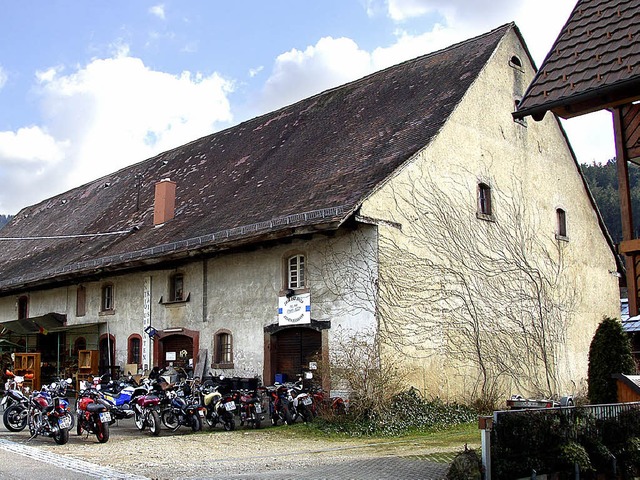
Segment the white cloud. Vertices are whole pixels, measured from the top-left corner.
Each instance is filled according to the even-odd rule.
[[[70,145],[68,141],[58,141],[39,127],[33,126],[31,127],[21,128],[16,132],[0,132],[0,165],[6,165],[10,163],[21,163],[25,165],[42,164],[54,164],[60,162],[64,157],[66,148]]]
[[[36,74],[39,85],[38,93],[44,118],[43,126],[26,128],[15,132],[3,132],[0,136],[0,212],[14,213],[21,207],[101,176],[212,132],[217,124],[226,124],[232,120],[229,102],[227,96],[232,90],[232,84],[217,74],[207,76],[186,71],[178,76],[150,69],[138,58],[121,55],[113,58],[97,59],[65,76],[58,67]],[[12,184],[15,175],[29,182],[28,175],[18,175],[17,168],[27,169],[29,164],[38,164],[38,170],[50,180],[38,189],[29,187],[17,195],[11,195],[16,185],[24,186],[20,181]],[[4,175],[10,168],[14,175]],[[64,168],[60,168],[60,160],[64,160]]]
[[[2,89],[6,83],[7,79],[8,78],[6,73],[5,72],[1,65],[0,68],[0,89]]]
[[[376,48],[370,52],[362,49],[351,39],[325,37],[303,51],[293,49],[277,57],[270,76],[265,85],[259,104],[263,112],[291,103],[381,69],[475,36],[512,21],[518,26],[537,65],[541,64],[574,7],[574,2],[551,0],[365,0],[363,4],[370,17],[382,13],[397,22],[396,39],[391,45]],[[604,161],[615,156],[615,151],[609,116],[605,111],[563,122],[579,162]],[[406,21],[436,13],[443,21],[420,33],[410,33],[404,29]]]
[[[346,38],[323,37],[315,45],[307,47],[304,51],[293,49],[278,56],[275,62],[272,72],[265,85],[261,105],[264,111],[271,110],[294,102],[324,90],[347,82],[363,76],[372,71],[371,56],[368,52],[361,50],[353,40]]]
[[[165,17],[165,7],[163,4],[159,4],[149,8],[149,13],[156,16],[164,21]]]
[[[615,144],[612,114],[607,111],[604,110],[562,121],[563,126],[569,138],[576,157],[580,163],[600,163],[605,162],[610,159],[615,158]]]

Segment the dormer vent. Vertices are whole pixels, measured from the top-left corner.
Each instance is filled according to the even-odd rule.
[[[175,211],[176,183],[167,178],[162,180],[155,185],[154,212],[154,226],[160,225],[170,220],[174,217]]]

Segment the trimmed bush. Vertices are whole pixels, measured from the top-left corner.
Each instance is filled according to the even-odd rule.
[[[611,318],[604,318],[595,333],[590,346],[589,355],[588,378],[588,396],[592,404],[617,403],[617,391],[616,380],[612,378],[612,374],[635,374],[635,363],[632,356],[629,338],[622,328],[622,324],[619,320]]]

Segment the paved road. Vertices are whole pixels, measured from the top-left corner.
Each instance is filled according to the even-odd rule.
[[[403,479],[444,479],[452,454],[435,454],[428,452],[414,441],[401,440],[367,443],[353,443],[325,442],[316,439],[306,440],[287,433],[287,427],[269,428],[257,431],[248,429],[231,432],[215,431],[192,434],[186,428],[174,433],[163,430],[161,437],[152,437],[147,432],[139,433],[131,421],[124,421],[112,429],[110,441],[105,444],[98,444],[94,436],[78,436],[71,434],[68,445],[56,446],[51,438],[37,438],[28,442],[28,432],[9,433],[0,425],[0,480],[8,479],[29,480],[50,478],[76,480],[101,478],[108,479],[178,479],[182,480],[227,479],[269,479],[273,480],[296,479],[364,479],[368,480]]]

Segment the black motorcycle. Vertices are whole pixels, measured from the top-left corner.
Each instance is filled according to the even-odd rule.
[[[79,395],[77,405],[77,435],[81,435],[83,431],[96,435],[97,440],[101,443],[106,443],[109,439],[110,432],[109,427],[112,420],[110,412],[110,405],[104,400],[99,392],[93,389],[88,389],[83,391]]]
[[[29,406],[29,398],[25,393],[29,389],[23,390],[23,377],[19,376],[14,376],[5,384],[5,393],[0,402],[0,406],[5,409],[2,417],[2,421],[7,430],[11,432],[21,432],[27,425],[27,410]]]
[[[200,417],[199,404],[190,397],[191,392],[189,385],[181,385],[165,391],[164,398],[161,408],[162,409],[161,418],[162,423],[171,431],[175,431],[181,426],[186,426],[191,428],[194,432],[202,430],[202,421]],[[201,415],[204,417],[204,410]]]

